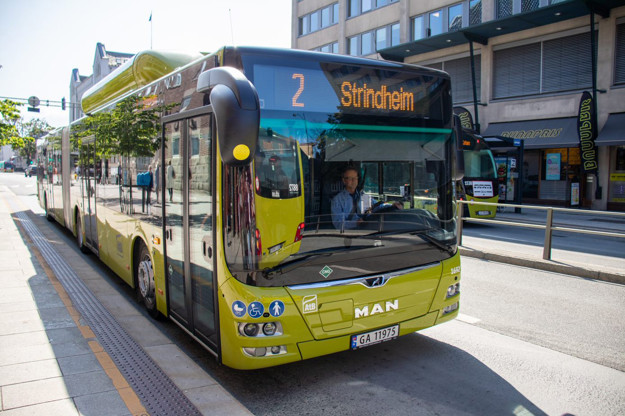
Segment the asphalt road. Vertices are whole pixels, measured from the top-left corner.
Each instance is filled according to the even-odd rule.
[[[565,415],[622,415],[625,404],[625,325],[621,319],[625,308],[625,286],[469,258],[462,258],[461,315],[457,320],[379,345],[279,367],[249,372],[235,371],[216,364],[213,358],[169,321],[156,322],[157,326],[255,415],[329,414],[352,415],[380,414],[407,415]],[[9,186],[28,206],[37,207],[30,184],[35,179],[23,178],[16,187],[6,181],[7,177],[0,173],[0,184]],[[101,266],[103,278],[119,283],[120,293],[135,307],[132,290],[124,290],[125,286]],[[95,256],[88,256],[90,263],[99,264]],[[67,244],[73,244],[71,237],[67,235]]]

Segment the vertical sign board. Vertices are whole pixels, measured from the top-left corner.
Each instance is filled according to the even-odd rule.
[[[453,107],[453,111],[455,115],[459,116],[461,122],[462,129],[473,130],[473,119],[471,113],[466,108],[459,106]]]
[[[582,168],[585,173],[596,173],[598,168],[596,147],[595,143],[595,139],[597,135],[597,122],[594,108],[593,97],[588,91],[584,91],[581,98],[580,102],[578,120],[578,131],[580,143],[580,150],[582,162]]]

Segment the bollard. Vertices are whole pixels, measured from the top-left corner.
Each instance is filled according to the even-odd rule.
[[[545,230],[545,239],[544,244],[543,259],[547,260],[551,260],[551,248],[552,232],[553,212],[553,208],[548,208],[547,212],[547,216]]]

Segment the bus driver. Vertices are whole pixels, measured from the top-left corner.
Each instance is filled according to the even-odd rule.
[[[336,229],[355,229],[363,222],[360,204],[361,192],[357,189],[358,183],[358,172],[354,167],[348,166],[342,171],[342,181],[345,188],[332,199],[331,203],[332,223]]]

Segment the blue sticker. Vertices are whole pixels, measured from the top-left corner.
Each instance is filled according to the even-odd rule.
[[[232,311],[235,316],[240,318],[244,316],[246,313],[246,304],[241,301],[237,300],[232,303]]]
[[[263,315],[264,311],[264,307],[262,303],[258,302],[253,302],[249,304],[248,309],[248,315],[252,318],[259,318]]]
[[[278,317],[282,315],[285,309],[285,306],[283,302],[279,300],[275,300],[270,304],[269,309],[270,314],[274,317]]]

